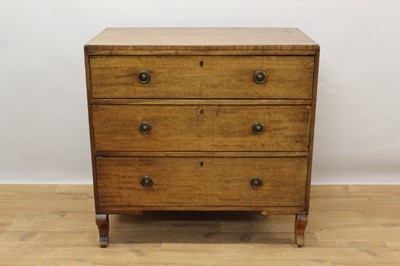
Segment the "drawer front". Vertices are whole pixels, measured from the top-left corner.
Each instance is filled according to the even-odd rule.
[[[97,173],[98,203],[101,211],[108,211],[123,206],[127,207],[132,206],[217,206],[304,206],[306,186],[307,158],[193,158],[117,157],[101,157],[97,160]],[[255,182],[250,183],[255,177],[262,181],[259,188],[253,188]],[[143,182],[147,187],[143,186]]]
[[[259,98],[312,98],[312,88],[314,61],[314,56],[92,56],[90,60],[92,98]],[[253,76],[256,70],[263,70],[266,74],[266,81],[261,84],[256,83]],[[139,81],[138,76],[143,71],[147,71],[150,75],[149,81],[143,84]]]
[[[311,107],[307,106],[218,106],[214,105],[198,106],[194,105],[176,106],[157,105],[153,106],[133,105],[92,105],[95,148],[99,151],[308,151]],[[264,129],[262,133],[257,135],[260,123]],[[148,126],[146,132],[140,131],[144,124]]]

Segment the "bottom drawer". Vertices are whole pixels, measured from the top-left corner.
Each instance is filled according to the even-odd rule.
[[[307,157],[283,158],[255,158],[177,157],[98,157],[97,162],[97,169],[98,211],[107,212],[126,209],[133,206],[164,207],[190,207],[213,206],[218,207],[247,206],[251,207],[286,206],[304,206],[305,202],[307,167]]]

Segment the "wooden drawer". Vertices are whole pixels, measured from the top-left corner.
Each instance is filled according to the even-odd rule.
[[[173,106],[163,105],[92,105],[95,147],[97,151],[308,151],[311,106],[276,106],[196,105]],[[265,127],[263,134],[254,134],[252,127],[257,122],[262,123]],[[150,124],[152,131],[148,134],[142,134],[139,129],[142,122]]]
[[[258,206],[262,207],[273,206],[305,206],[305,193],[307,170],[307,157],[291,158],[194,158],[180,157],[176,158],[132,157],[100,157],[96,159],[97,169],[97,175],[98,201],[100,210],[104,212],[111,212],[115,210],[127,210],[133,206],[184,206],[188,207],[205,206]],[[143,176],[149,176],[153,183],[150,188],[145,188],[141,183]],[[255,176],[262,180],[261,188],[252,188],[250,182]]]
[[[314,56],[91,56],[90,61],[92,98],[259,98],[299,98],[303,99],[312,98],[312,89],[314,60]],[[253,79],[254,72],[261,69],[267,73],[267,80],[262,84],[257,84]],[[138,74],[144,69],[151,74],[150,82],[143,84],[138,81]]]

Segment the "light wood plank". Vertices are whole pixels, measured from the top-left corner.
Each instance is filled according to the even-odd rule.
[[[336,265],[373,265],[394,266],[400,265],[400,243],[398,239],[400,232],[400,213],[389,208],[398,204],[399,186],[312,186],[309,225],[306,231],[306,246],[300,249],[293,244],[293,216],[263,216],[258,212],[145,212],[143,216],[111,215],[110,244],[107,249],[99,249],[97,239],[97,228],[94,221],[93,198],[92,185],[0,185],[0,207],[2,211],[0,223],[0,265],[152,265],[285,265]],[[322,204],[330,208],[338,204],[342,208],[335,208],[330,211],[322,208]],[[375,205],[371,211],[368,207],[368,203]]]

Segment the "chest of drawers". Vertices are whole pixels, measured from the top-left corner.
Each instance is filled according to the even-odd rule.
[[[319,52],[319,46],[298,29],[248,28],[116,28],[103,31],[85,46],[86,73],[96,217],[100,238],[100,247],[106,247],[108,243],[109,227],[108,214],[133,213],[149,210],[192,210],[211,211],[222,210],[259,211],[265,215],[282,214],[295,216],[295,239],[298,246],[304,245],[304,233],[308,215]]]

